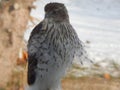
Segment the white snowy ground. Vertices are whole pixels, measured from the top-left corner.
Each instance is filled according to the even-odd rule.
[[[83,42],[90,41],[90,42],[91,43],[87,44],[88,50],[88,52],[91,58],[95,58],[96,63],[97,62],[103,60],[105,60],[109,62],[109,60],[113,60],[119,63],[120,65],[120,0],[37,0],[34,4],[37,8],[32,10],[31,15],[39,20],[42,20],[44,17],[44,7],[47,3],[52,2],[60,2],[65,4],[68,9],[71,23],[76,30],[76,33],[77,31],[79,37]],[[34,26],[30,28],[28,28],[28,29],[25,33],[25,39],[28,40],[29,34]],[[36,24],[40,22],[36,21],[35,21]],[[32,25],[30,22],[28,26]]]

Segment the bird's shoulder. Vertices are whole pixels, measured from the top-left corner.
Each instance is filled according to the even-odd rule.
[[[37,51],[41,46],[44,41],[45,41],[46,37],[46,30],[43,30],[44,24],[43,26],[43,22],[41,22],[37,25],[36,26],[32,31],[30,35],[30,38],[29,38],[27,46],[28,50],[28,54],[32,54],[37,52]]]
[[[35,27],[32,31],[30,35],[30,39],[29,40],[34,36],[39,34],[43,35],[44,34],[46,30],[43,30],[43,21],[41,22],[37,25]]]

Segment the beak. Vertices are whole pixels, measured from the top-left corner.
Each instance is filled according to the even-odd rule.
[[[47,14],[45,14],[45,18],[48,18],[50,16]]]
[[[46,16],[42,24],[42,30],[46,30],[48,21],[48,17],[47,19]]]

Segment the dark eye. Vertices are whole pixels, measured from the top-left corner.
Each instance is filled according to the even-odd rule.
[[[57,11],[53,11],[53,14],[57,14]]]

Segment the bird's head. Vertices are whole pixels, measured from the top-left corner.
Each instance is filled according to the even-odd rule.
[[[67,10],[65,6],[63,5],[65,4],[59,3],[48,3],[45,7],[45,20],[46,18],[52,21],[53,22],[65,22],[63,21],[68,22],[69,22],[69,18]]]

